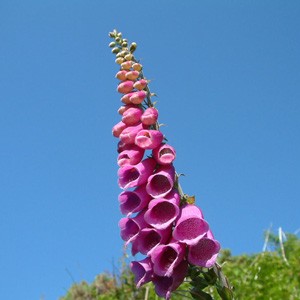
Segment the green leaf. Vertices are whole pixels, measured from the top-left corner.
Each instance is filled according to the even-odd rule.
[[[209,294],[204,292],[200,289],[196,288],[193,288],[190,292],[190,293],[193,298],[193,299],[202,300],[213,300],[213,298]]]

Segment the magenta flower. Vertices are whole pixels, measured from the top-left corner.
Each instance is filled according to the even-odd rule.
[[[181,243],[175,242],[173,242],[166,245],[160,245],[155,248],[151,254],[151,259],[153,263],[153,267],[154,273],[160,276],[166,276],[170,277],[173,273],[174,269],[184,258],[185,257],[186,245]]]
[[[153,150],[152,152],[154,157],[158,164],[165,165],[170,164],[174,161],[176,156],[176,152],[174,148],[171,146],[167,144],[161,144],[160,146],[154,149]],[[144,122],[143,124],[145,124]]]
[[[220,250],[220,246],[219,242],[215,240],[208,237],[202,237],[196,244],[189,246],[188,257],[188,261],[192,264],[203,267],[208,268],[209,268],[215,264],[216,262],[217,257]]]
[[[175,227],[173,233],[173,237],[177,240],[181,242],[185,243],[189,245],[193,245],[197,243],[207,232],[209,228],[208,224],[203,218],[202,212],[197,206],[189,204],[181,207],[181,212],[179,218],[177,219]]]
[[[140,212],[135,218],[130,218],[126,217],[121,219],[119,222],[120,232],[121,237],[125,242],[126,240],[126,245],[134,240],[142,229],[148,226],[148,225],[144,220],[144,212]]]
[[[120,136],[119,136],[121,141],[127,144],[134,144],[135,138],[139,131],[140,131],[145,128],[143,124],[138,124],[138,125],[126,127],[120,134]]]
[[[145,208],[148,204],[151,199],[151,196],[146,192],[145,185],[142,185],[138,187],[133,191],[126,191],[122,192],[119,196],[119,200],[121,213],[128,216],[133,213],[138,212]]]
[[[175,170],[173,165],[167,165],[165,166],[161,166],[156,173],[152,175],[148,178],[148,182],[146,188],[147,192],[154,198],[162,198],[168,194],[173,188],[175,179]]]
[[[131,188],[132,187],[136,187],[145,183],[146,183],[149,177],[153,172],[155,168],[156,164],[155,160],[152,158],[148,158],[143,160],[143,161],[136,165],[126,165],[120,168],[118,172],[119,181],[119,186],[123,189]]]
[[[163,135],[160,131],[156,130],[147,130],[143,129],[145,130],[140,130],[137,134],[135,138],[135,144],[141,148],[144,149],[153,149],[160,145],[163,140]]]
[[[138,288],[144,284],[152,280],[153,270],[151,259],[148,257],[146,257],[146,258],[140,261],[135,261],[131,262],[130,267],[132,271],[135,276],[135,283],[137,287]]]
[[[138,235],[134,241],[133,240],[132,250],[132,254],[134,255],[138,252],[139,252],[145,255],[150,256],[153,250],[159,245],[165,243],[170,239],[171,233],[171,228],[169,228],[162,230],[158,230],[154,228],[144,227],[146,228],[141,229]]]
[[[158,198],[151,201],[150,202],[147,210],[145,213],[145,220],[148,224],[157,229],[164,229],[171,225],[176,219],[180,211],[178,204],[176,203],[163,198]]]
[[[174,268],[172,276],[169,277],[165,276],[160,276],[154,275],[153,282],[155,286],[155,290],[158,296],[163,297],[167,300],[169,300],[171,296],[171,293],[179,287],[184,280],[184,279],[187,275],[188,268],[188,264],[186,260],[182,260],[180,264],[175,268]]]
[[[118,160],[117,158],[118,164],[121,168],[122,167],[126,165],[135,165],[141,162],[142,159],[144,155],[145,150],[140,148],[133,144],[127,144],[127,146],[118,156]]]
[[[183,193],[178,176],[173,165],[176,155],[175,148],[165,143],[166,139],[160,129],[158,118],[158,111],[151,99],[155,94],[151,93],[148,85],[149,81],[144,78],[143,67],[133,55],[137,45],[133,43],[128,47],[127,41],[123,40],[122,35],[115,30],[109,35],[116,40],[110,44],[112,51],[116,56],[116,63],[121,66],[115,77],[120,80],[117,91],[122,94],[121,99],[122,105],[118,110],[122,120],[114,126],[112,132],[119,140],[117,149],[118,153],[118,183],[122,191],[118,197],[121,213],[126,216],[119,220],[120,234],[126,246],[131,245],[131,255],[141,254],[146,255],[144,259],[131,262],[130,267],[135,276],[135,281],[137,288],[150,281],[154,282],[156,294],[169,300],[172,292],[178,288],[187,276],[203,272],[201,268],[209,268],[215,264],[221,246],[214,238],[200,208],[190,203],[194,202],[193,198]],[[188,272],[188,268],[195,268],[196,272]],[[217,277],[221,278],[218,267],[218,271]],[[191,278],[197,283],[196,278]]]

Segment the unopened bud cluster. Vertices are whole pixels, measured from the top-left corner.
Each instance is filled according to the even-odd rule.
[[[116,54],[116,63],[121,66],[115,77],[119,80],[117,90],[121,95],[122,106],[118,110],[122,120],[114,126],[112,132],[115,137],[119,138],[118,149],[118,182],[123,191],[119,196],[120,211],[125,215],[119,222],[122,238],[127,246],[131,243],[131,251],[133,255],[140,253],[146,256],[143,260],[131,262],[131,268],[135,276],[135,281],[138,287],[150,281],[154,282],[156,293],[160,296],[170,300],[171,292],[177,289],[187,275],[189,265],[198,266],[208,268],[214,265],[220,248],[219,243],[215,240],[201,211],[196,205],[187,203],[186,198],[179,189],[178,179],[173,163],[176,156],[175,148],[166,143],[163,133],[159,130],[158,119],[158,112],[151,101],[151,95],[148,84],[142,73],[142,65],[135,60],[133,53],[136,48],[135,42],[128,47],[128,42],[116,30],[109,34],[114,40],[110,45],[112,53]]]

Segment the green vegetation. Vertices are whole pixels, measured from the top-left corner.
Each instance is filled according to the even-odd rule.
[[[287,234],[284,243],[280,238],[273,234],[269,234],[268,239],[268,244],[272,251],[266,251],[259,254],[232,256],[229,250],[223,250],[219,259],[219,263],[222,267],[222,271],[230,281],[230,283],[234,288],[234,300],[300,300],[300,239],[295,235],[291,234]],[[133,276],[127,266],[125,265],[118,276],[107,274],[101,274],[97,276],[94,282],[90,284],[83,282],[73,285],[61,300],[158,300],[162,298],[156,297],[152,284],[143,285],[140,289],[136,289]],[[191,287],[190,283],[186,282],[172,295],[172,300],[187,299],[221,299],[217,292],[213,287],[208,287],[204,289],[205,293],[191,296],[190,291]],[[209,279],[209,272],[207,278],[203,278],[204,281]]]

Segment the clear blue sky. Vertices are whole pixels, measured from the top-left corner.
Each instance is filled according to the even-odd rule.
[[[280,225],[284,231],[293,232],[299,228],[300,194],[300,59],[300,1],[147,1],[71,0],[27,1],[1,0],[0,5],[0,234],[0,299],[40,299],[51,300],[63,295],[72,283],[70,272],[75,281],[92,281],[97,274],[106,270],[112,271],[122,254],[122,245],[117,224],[120,217],[117,198],[120,191],[117,185],[116,141],[111,134],[111,128],[119,119],[117,112],[120,102],[116,87],[114,55],[110,54],[108,32],[117,27],[129,40],[138,42],[137,57],[141,58],[147,78],[152,80],[150,87],[159,97],[160,122],[167,125],[163,129],[170,143],[176,147],[178,155],[175,164],[177,171],[186,175],[181,181],[184,191],[189,194],[194,194],[217,238],[224,248],[231,248],[234,254],[259,252],[263,245],[263,232],[272,224],[276,231]]]

